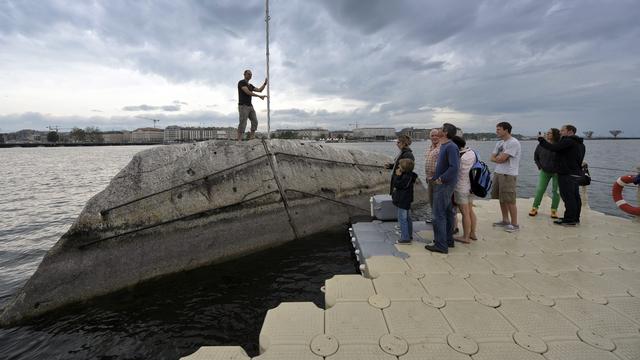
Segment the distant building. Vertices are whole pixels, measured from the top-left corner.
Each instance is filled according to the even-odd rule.
[[[131,137],[131,141],[134,143],[143,143],[158,144],[163,143],[164,137],[164,130],[156,128],[138,128],[132,132]]]
[[[130,143],[132,138],[132,132],[128,131],[107,131],[101,133],[104,143],[119,144],[123,144]]]
[[[428,138],[429,136],[429,131],[431,130],[423,129],[416,129],[412,127],[408,128],[406,128],[402,129],[399,133],[399,135],[405,135],[409,136],[412,140],[424,140]]]
[[[282,137],[285,133],[290,133],[294,134],[295,138],[306,139],[316,139],[320,138],[324,139],[329,138],[329,130],[320,128],[308,128],[304,129],[278,129],[274,131],[274,137]]]
[[[181,142],[181,127],[173,125],[172,126],[168,126],[165,128],[164,135],[164,143],[174,143]]]
[[[353,135],[355,139],[372,140],[388,140],[396,138],[396,133],[394,128],[355,128],[353,131]]]
[[[234,139],[237,135],[237,129],[232,127],[182,127],[174,125],[166,127],[164,134],[164,143],[173,143],[188,142],[212,140],[223,140]]]
[[[1,133],[0,136],[0,144],[3,144],[7,142],[7,135],[9,135],[5,133]]]
[[[46,141],[48,132],[46,131],[40,131],[29,129],[23,129],[11,134],[7,134],[7,142],[18,143],[37,143]]]
[[[353,131],[349,130],[337,130],[335,131],[331,131],[329,135],[330,138],[335,139],[349,139],[353,138]]]

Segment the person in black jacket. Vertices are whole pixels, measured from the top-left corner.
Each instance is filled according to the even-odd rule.
[[[409,159],[399,159],[397,168],[394,173],[395,176],[392,183],[392,201],[398,210],[397,216],[400,229],[400,240],[397,241],[398,244],[407,244],[411,243],[413,231],[412,220],[410,214],[411,203],[413,202],[413,188],[417,178],[417,174],[413,172],[415,164],[413,160]]]
[[[564,125],[560,130],[561,140],[554,144],[549,143],[541,135],[538,139],[540,146],[556,153],[558,179],[560,195],[565,205],[565,212],[563,218],[553,222],[556,224],[567,226],[576,226],[580,221],[580,216],[582,203],[579,192],[579,186],[575,179],[582,175],[582,164],[585,154],[585,147],[583,143],[583,139],[575,135],[577,130],[575,126],[571,125]]]
[[[392,173],[390,186],[390,190],[389,194],[393,194],[393,183],[395,179],[398,166],[401,159],[409,159],[415,161],[414,156],[410,147],[412,141],[410,137],[406,135],[400,135],[397,139],[396,144],[400,152],[393,163],[384,164],[386,169],[392,169]]]
[[[539,179],[532,208],[528,215],[532,216],[536,216],[541,202],[550,181],[552,182],[552,191],[551,218],[558,219],[557,211],[560,200],[558,189],[558,183],[556,153],[550,150],[544,148],[539,144],[536,148],[534,154],[534,161],[539,171]],[[547,141],[553,144],[557,143],[560,139],[560,131],[556,128],[551,128],[546,132],[545,137]]]

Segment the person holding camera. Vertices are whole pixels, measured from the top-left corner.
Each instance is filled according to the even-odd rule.
[[[582,204],[579,191],[579,183],[575,180],[583,175],[582,164],[585,154],[585,147],[583,143],[583,139],[575,135],[577,130],[575,126],[571,125],[564,125],[560,130],[561,139],[555,143],[550,143],[543,137],[539,135],[538,140],[541,147],[552,151],[556,153],[558,180],[560,195],[565,205],[565,212],[563,218],[554,221],[555,224],[566,226],[575,226],[580,223],[580,217]]]

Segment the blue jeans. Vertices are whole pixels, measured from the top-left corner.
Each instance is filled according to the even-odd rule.
[[[452,197],[455,185],[454,183],[450,184],[446,184],[434,185],[433,200],[433,212],[432,223],[434,234],[434,238],[435,246],[443,250],[447,250],[449,246],[453,246],[453,232],[455,220],[455,214],[452,202]]]
[[[413,232],[412,220],[410,214],[410,210],[406,209],[397,208],[397,214],[398,222],[400,229],[401,236],[400,237],[400,241],[407,242],[411,240]]]

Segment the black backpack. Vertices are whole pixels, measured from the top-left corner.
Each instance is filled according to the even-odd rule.
[[[478,154],[474,149],[473,151],[477,159],[469,171],[469,175],[471,187],[471,193],[477,196],[482,198],[486,197],[489,193],[492,185],[491,173],[488,166],[484,162],[480,161],[480,158]]]

